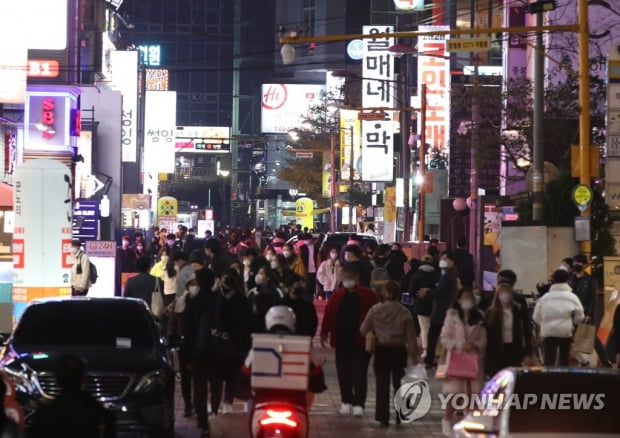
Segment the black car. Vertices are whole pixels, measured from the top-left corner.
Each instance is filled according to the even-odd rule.
[[[115,414],[117,431],[129,431],[144,432],[154,437],[174,438],[174,376],[165,339],[161,337],[159,328],[147,305],[141,300],[122,298],[81,298],[72,298],[35,301],[25,310],[7,344],[0,365],[15,384],[18,400],[24,409],[27,424],[36,407],[53,399],[59,391],[53,372],[56,360],[63,354],[71,353],[82,357],[86,363],[86,377],[85,388],[109,410]]]

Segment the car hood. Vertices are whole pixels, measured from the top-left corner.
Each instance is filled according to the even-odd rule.
[[[158,355],[156,351],[149,349],[128,349],[124,350],[98,347],[87,347],[85,348],[57,348],[52,350],[41,349],[26,351],[20,351],[13,349],[3,358],[1,365],[12,369],[19,369],[23,363],[38,373],[45,372],[52,372],[58,359],[62,356],[70,353],[79,356],[85,361],[87,372],[102,373],[112,372],[117,373],[134,373],[139,374],[171,366],[163,353]]]

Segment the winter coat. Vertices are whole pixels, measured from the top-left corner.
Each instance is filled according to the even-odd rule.
[[[375,291],[364,286],[358,285],[355,292],[349,292],[344,288],[338,289],[331,297],[327,303],[324,313],[321,329],[321,339],[326,339],[329,335],[330,345],[335,348],[337,344],[337,330],[336,332],[339,311],[341,303],[346,293],[356,293],[360,295],[360,315],[359,324],[361,325],[371,307],[380,301]],[[365,340],[359,331],[356,340],[356,345],[361,346],[365,346]]]
[[[588,274],[584,274],[581,278],[574,275],[569,279],[569,284],[576,295],[579,299],[583,307],[585,316],[593,317],[594,310],[596,301],[597,289],[596,281]]]
[[[482,321],[476,324],[472,325],[462,320],[456,309],[449,309],[446,314],[440,337],[440,341],[446,352],[446,364],[450,359],[450,355],[455,351],[462,352],[464,345],[468,342],[473,344],[477,347],[478,363],[478,378],[471,381],[471,391],[475,393],[479,392],[482,387],[484,380],[484,365],[485,351],[487,343],[487,333]],[[458,393],[467,391],[466,379],[453,378],[444,380],[443,389],[443,393]]]
[[[439,278],[437,270],[431,264],[422,264],[417,271],[413,274],[407,287],[407,291],[413,299],[413,312],[418,315],[427,316],[431,315],[433,303],[431,298],[427,296],[423,298],[418,298],[417,293],[420,289],[425,288],[431,289],[435,287]]]
[[[455,270],[453,269],[446,269],[442,276],[440,278],[436,288],[429,291],[427,295],[432,301],[431,324],[442,325],[446,316],[446,313],[453,303],[455,299],[458,289],[458,283]]]
[[[548,293],[539,299],[534,309],[533,316],[534,321],[540,326],[540,333],[543,338],[549,337],[570,338],[573,336],[573,327],[584,320],[584,314],[583,307],[579,299],[572,291],[571,287],[565,283],[552,284]]]
[[[456,258],[455,265],[459,274],[459,277],[463,286],[469,288],[473,287],[475,276],[475,264],[473,256],[466,249],[462,248],[457,248],[454,252],[455,260]]]
[[[417,356],[417,335],[413,319],[411,313],[402,305],[396,301],[386,301],[374,305],[369,311],[361,325],[360,330],[361,334],[365,336],[370,332],[374,333],[376,337],[376,342],[378,346],[400,347],[406,346],[411,357]]]
[[[339,280],[339,273],[340,263],[338,260],[334,261],[330,259],[323,261],[319,267],[317,274],[317,279],[323,287],[324,291],[332,292],[338,288]]]
[[[502,368],[502,364],[509,363],[515,366],[519,366],[526,355],[531,353],[532,344],[531,333],[531,324],[525,307],[513,302],[512,308],[513,322],[512,328],[513,340],[510,351],[510,358],[505,357],[503,337],[503,309],[489,308],[485,319],[487,331],[487,350],[485,367],[487,375],[491,376],[497,373]]]
[[[83,250],[80,249],[74,257],[74,259],[71,270],[71,283],[72,287],[76,288],[80,288],[85,290],[90,288],[91,284],[90,279],[90,263],[88,255],[85,254]],[[78,273],[78,264],[81,266],[80,273]]]

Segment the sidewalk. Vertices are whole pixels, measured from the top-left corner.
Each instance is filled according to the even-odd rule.
[[[328,390],[316,397],[310,413],[310,438],[368,437],[401,436],[442,437],[440,422],[443,414],[439,408],[439,403],[436,395],[441,386],[432,378],[431,383],[433,398],[433,404],[430,412],[423,418],[408,424],[403,424],[396,426],[393,417],[388,428],[380,428],[374,418],[375,394],[375,380],[371,362],[368,374],[368,394],[364,418],[355,418],[351,416],[342,416],[338,414],[340,407],[340,395],[337,380],[333,350],[320,348],[319,340],[315,337],[314,346],[315,355],[320,358],[324,357],[326,361],[324,367]],[[244,405],[241,401],[234,404],[235,413],[228,415],[220,415],[211,419],[212,431],[212,437],[225,438],[239,438],[248,436],[248,421],[247,414],[243,412]],[[183,418],[183,403],[177,388],[176,410],[176,438],[196,438],[200,436],[199,431],[195,425],[195,417],[188,419]],[[322,319],[324,305],[324,301],[316,301],[317,312]]]

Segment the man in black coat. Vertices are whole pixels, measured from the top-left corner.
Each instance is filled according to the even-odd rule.
[[[139,275],[129,278],[125,287],[125,297],[135,298],[139,298],[145,301],[150,307],[151,303],[152,294],[157,288],[157,278],[149,274],[149,272],[151,265],[151,258],[144,256],[137,259],[136,264],[136,269]]]
[[[462,236],[457,240],[457,249],[453,252],[456,260],[456,266],[461,285],[466,288],[473,288],[475,276],[475,264],[473,255],[468,252],[467,248],[468,242],[466,237]]]
[[[296,335],[315,337],[318,325],[318,319],[315,307],[312,301],[302,299],[305,289],[303,278],[296,274],[291,274],[285,280],[285,284],[288,290],[288,294],[278,303],[290,307],[296,315]]]

